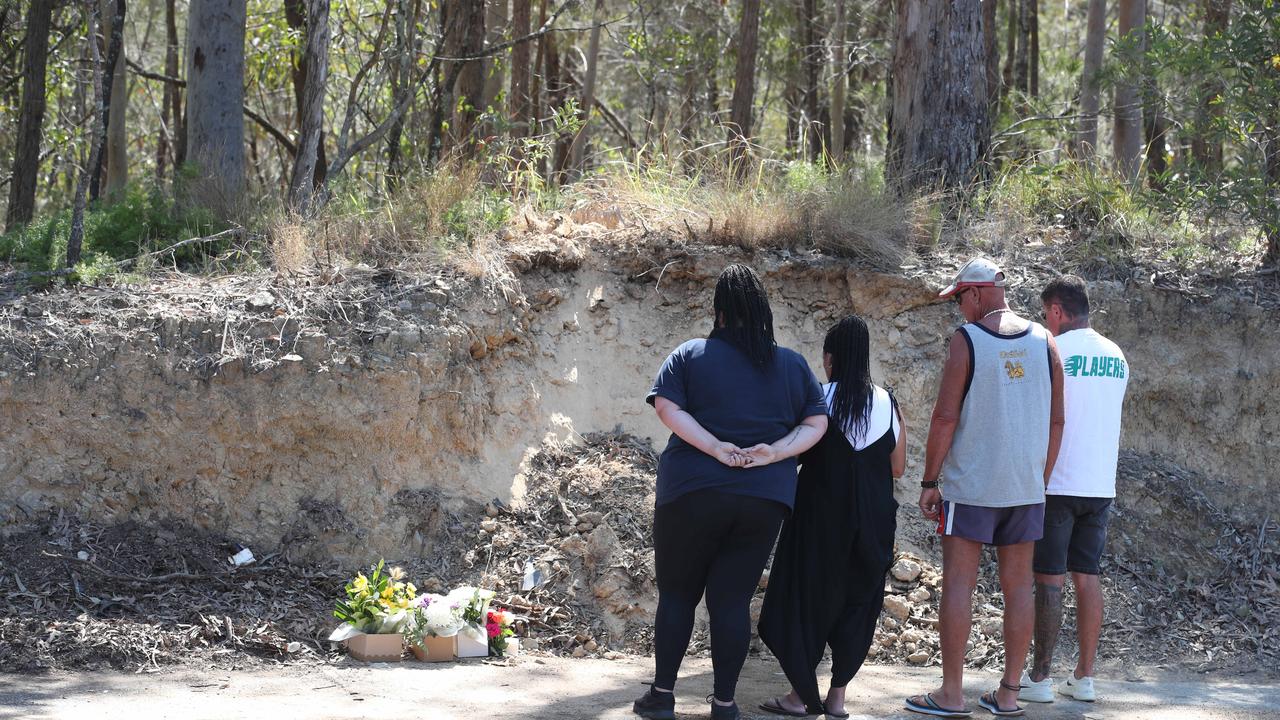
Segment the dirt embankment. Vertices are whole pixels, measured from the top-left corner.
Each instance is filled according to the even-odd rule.
[[[909,500],[946,339],[959,320],[949,306],[932,304],[931,281],[863,270],[837,259],[686,245],[637,232],[602,244],[599,227],[564,225],[510,245],[510,277],[493,284],[449,273],[428,277],[358,270],[305,282],[265,277],[231,280],[158,282],[155,286],[7,298],[0,302],[0,524],[18,522],[53,507],[99,521],[183,521],[267,550],[287,548],[294,558],[427,556],[442,523],[439,507],[462,513],[491,498],[518,503],[524,494],[526,462],[544,441],[617,428],[661,444],[665,435],[641,399],[667,350],[709,329],[711,285],[725,263],[741,259],[761,270],[772,293],[779,340],[817,362],[824,329],[849,311],[866,315],[873,331],[873,376],[897,390],[917,448],[900,492]],[[1161,454],[1211,478],[1231,479],[1204,489],[1243,522],[1279,516],[1273,488],[1280,406],[1268,400],[1280,387],[1280,321],[1245,301],[1223,298],[1206,301],[1145,285],[1096,284],[1096,326],[1126,349],[1133,372],[1123,445]],[[1029,309],[1037,289],[1029,279],[1016,296]]]

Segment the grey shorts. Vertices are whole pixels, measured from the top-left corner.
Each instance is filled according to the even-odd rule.
[[[996,508],[977,506],[943,501],[938,528],[939,535],[959,537],[989,545],[1000,546],[1012,545],[1039,540],[1044,532],[1045,503]]]
[[[1111,499],[1053,495],[1047,495],[1046,500],[1043,538],[1036,543],[1033,562],[1033,572],[1048,575],[1062,575],[1069,572],[1093,575],[1100,575],[1100,560],[1105,544]]]

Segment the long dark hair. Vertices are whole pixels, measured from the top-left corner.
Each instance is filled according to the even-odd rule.
[[[719,276],[715,290],[713,303],[717,329],[712,335],[726,340],[743,352],[757,367],[766,367],[772,362],[776,346],[773,329],[772,314],[765,289],[756,273],[745,265],[733,264],[725,268]]]
[[[836,385],[829,413],[838,428],[857,437],[866,432],[869,412],[873,393],[869,370],[869,333],[866,323],[858,315],[850,315],[839,322],[826,335],[822,350],[831,356],[831,379]]]

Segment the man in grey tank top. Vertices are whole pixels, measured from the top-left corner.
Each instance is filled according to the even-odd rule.
[[[998,688],[982,695],[978,704],[999,717],[1023,714],[1017,703],[1021,676],[1033,629],[1032,561],[1034,544],[1043,533],[1045,489],[1060,447],[1064,423],[1063,374],[1055,342],[1045,328],[1012,312],[1005,299],[1005,274],[992,261],[977,257],[967,262],[939,297],[953,299],[967,322],[953,334],[928,435],[920,507],[926,518],[937,522],[943,550],[943,580],[939,614],[943,673],[941,689],[906,699],[906,709],[939,717],[968,717],[962,689],[965,650],[972,624],[972,598],[984,544],[995,546],[1004,601],[1005,672]]]

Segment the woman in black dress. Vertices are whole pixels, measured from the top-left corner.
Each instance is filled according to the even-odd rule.
[[[824,367],[830,383],[824,388],[830,423],[822,441],[803,455],[793,514],[785,523],[774,560],[759,625],[759,635],[776,656],[793,688],[789,694],[762,704],[763,710],[787,716],[822,714],[837,718],[848,717],[844,710],[845,689],[866,658],[883,604],[885,576],[892,562],[897,506],[893,493],[893,480],[905,470],[905,427],[892,394],[871,383],[869,371],[869,337],[866,323],[856,315],[847,317],[830,330],[824,341]],[[832,680],[825,702],[820,698],[816,670],[828,645],[832,652]]]
[[[711,715],[714,720],[736,720],[740,715],[734,699],[738,676],[748,651],[751,634],[750,601],[796,492],[796,456],[819,441],[827,427],[827,415],[821,389],[803,356],[775,344],[771,309],[758,275],[743,265],[731,265],[719,276],[714,297],[714,328],[708,338],[693,339],[676,348],[664,363],[647,398],[672,434],[658,464],[654,526],[655,570],[659,596],[655,624],[655,678],[648,692],[633,704],[634,713],[655,720],[674,720],[676,678],[693,629],[695,608],[704,596],[709,614],[714,681]]]

